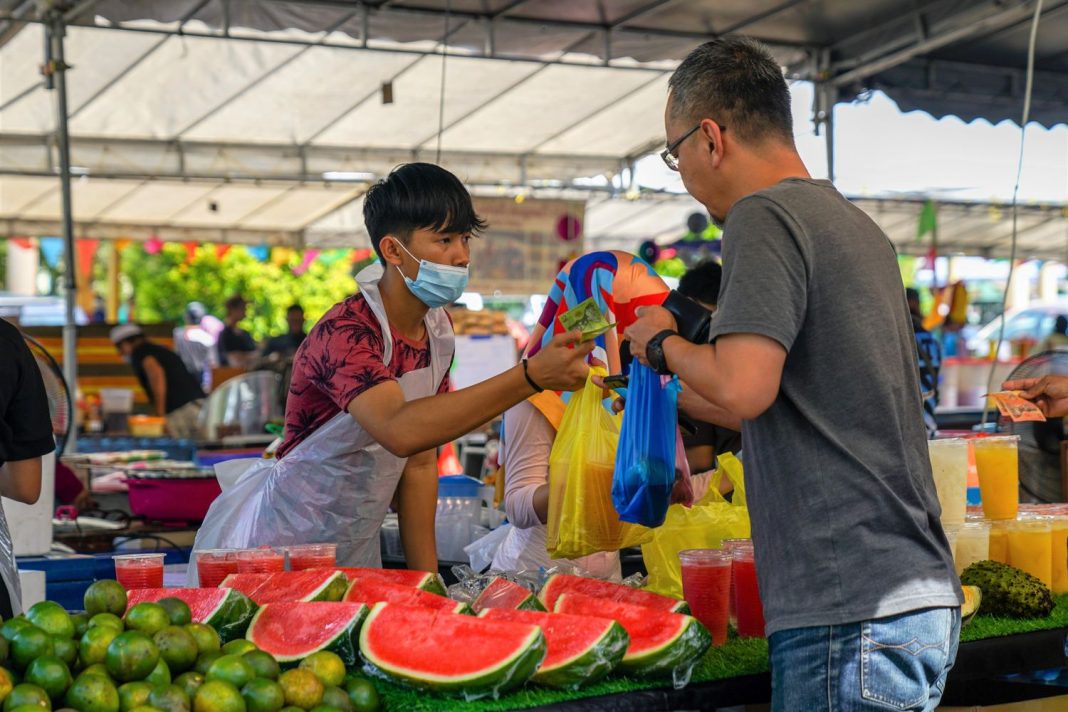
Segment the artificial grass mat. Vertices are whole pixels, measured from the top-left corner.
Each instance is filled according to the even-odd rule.
[[[598,683],[573,692],[529,686],[495,700],[490,698],[472,702],[415,691],[375,679],[374,683],[381,696],[385,709],[409,712],[502,712],[508,710],[532,708],[570,700],[672,686],[670,678],[642,679],[614,675]],[[694,669],[690,682],[703,682],[768,672],[768,643],[763,639],[741,639],[732,637],[725,646],[711,648]],[[961,641],[965,642],[1049,629],[1068,628],[1068,596],[1055,597],[1055,608],[1049,617],[1038,619],[1009,619],[978,615],[962,630]]]

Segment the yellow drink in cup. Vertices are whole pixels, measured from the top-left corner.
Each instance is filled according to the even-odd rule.
[[[933,478],[941,508],[941,521],[944,526],[959,525],[964,524],[967,501],[968,449],[968,441],[960,438],[952,438],[928,441]]]
[[[1015,519],[1018,513],[1019,495],[1018,452],[1018,436],[998,436],[973,440],[977,471],[979,480],[983,511],[986,518],[994,520],[1008,520]]]
[[[989,559],[990,523],[982,521],[977,522],[966,522],[958,530],[955,548],[955,563],[957,572],[959,576],[970,564]]]
[[[1068,593],[1068,516],[1060,515],[1052,518],[1051,549],[1052,558],[1051,562],[1052,574],[1052,592],[1057,595]]]
[[[1052,528],[1049,518],[1034,518],[1032,519],[1021,519],[1009,524],[1008,535],[1011,565],[1033,575],[1042,581],[1048,587],[1052,586]]]
[[[1009,552],[1008,522],[998,520],[990,522],[989,541],[989,551],[988,555],[989,559],[995,561],[1006,564],[1011,564]]]

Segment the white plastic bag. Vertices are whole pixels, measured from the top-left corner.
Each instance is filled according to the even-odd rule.
[[[464,551],[467,555],[472,569],[476,572],[483,572],[491,565],[498,549],[508,536],[512,528],[512,524],[505,524],[492,531],[488,534],[464,547]]]

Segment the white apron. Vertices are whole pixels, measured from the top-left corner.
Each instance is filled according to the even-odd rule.
[[[336,542],[338,565],[381,567],[379,532],[407,460],[390,454],[365,431],[348,412],[342,411],[324,424],[280,460],[249,459],[247,468],[230,487],[224,477],[219,478],[224,490],[212,505],[197,535],[193,550]],[[454,348],[452,326],[443,309],[430,309],[425,320],[431,354],[431,366],[407,373],[398,380],[407,401],[434,395],[451,365]],[[381,325],[384,346],[383,361],[388,366],[393,354],[391,332],[378,289],[383,270],[378,262],[362,270],[357,277],[358,287]],[[195,557],[189,565],[189,581],[196,581]]]

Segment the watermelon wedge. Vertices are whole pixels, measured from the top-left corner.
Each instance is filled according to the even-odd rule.
[[[695,664],[712,644],[711,635],[701,623],[691,616],[606,600],[575,593],[562,593],[556,602],[555,611],[583,616],[597,616],[611,618],[620,623],[629,635],[630,642],[619,668],[626,672],[643,676],[657,676],[671,673],[674,669]]]
[[[689,608],[685,601],[603,580],[566,574],[555,574],[547,580],[538,596],[547,610],[555,610],[556,600],[564,592],[577,593],[597,598],[678,613],[689,613]]]
[[[353,581],[343,601],[371,604],[382,602],[396,603],[408,606],[417,606],[461,614],[473,614],[468,604],[460,602],[411,587],[373,578],[364,578]]]
[[[193,622],[209,624],[217,631],[224,642],[243,637],[258,606],[239,590],[221,587],[219,588],[179,588],[133,589],[128,592],[128,608],[142,602],[155,602],[161,599],[171,597],[183,600],[190,608]]]
[[[469,701],[488,696],[494,696],[523,684],[534,674],[546,653],[545,637],[538,626],[528,624],[485,620],[470,616],[458,616],[445,611],[387,603],[378,603],[373,607],[360,631],[359,646],[367,673],[417,689],[462,696]]]
[[[299,571],[268,573],[240,573],[228,575],[221,585],[239,590],[260,605],[283,602],[300,601],[341,601],[349,584],[342,573],[329,569],[311,569]]]
[[[531,680],[536,683],[567,689],[575,689],[603,678],[619,665],[625,655],[630,638],[619,623],[611,619],[524,610],[513,610],[502,608],[490,608],[481,612],[478,617],[490,620],[536,624],[546,637],[547,655]]]
[[[371,577],[397,584],[417,588],[432,593],[444,596],[447,592],[444,582],[440,574],[406,569],[388,569],[357,567],[344,567],[335,569],[344,573],[350,583],[358,578],[366,578]]]
[[[246,638],[271,655],[283,666],[293,665],[313,653],[324,650],[333,652],[340,656],[349,669],[357,664],[358,627],[368,612],[368,607],[362,604],[326,602],[289,602],[269,604],[260,608],[249,625]]]
[[[472,607],[476,613],[490,608],[527,610],[536,611],[546,611],[539,600],[526,588],[521,585],[499,576],[492,580],[472,604]]]

